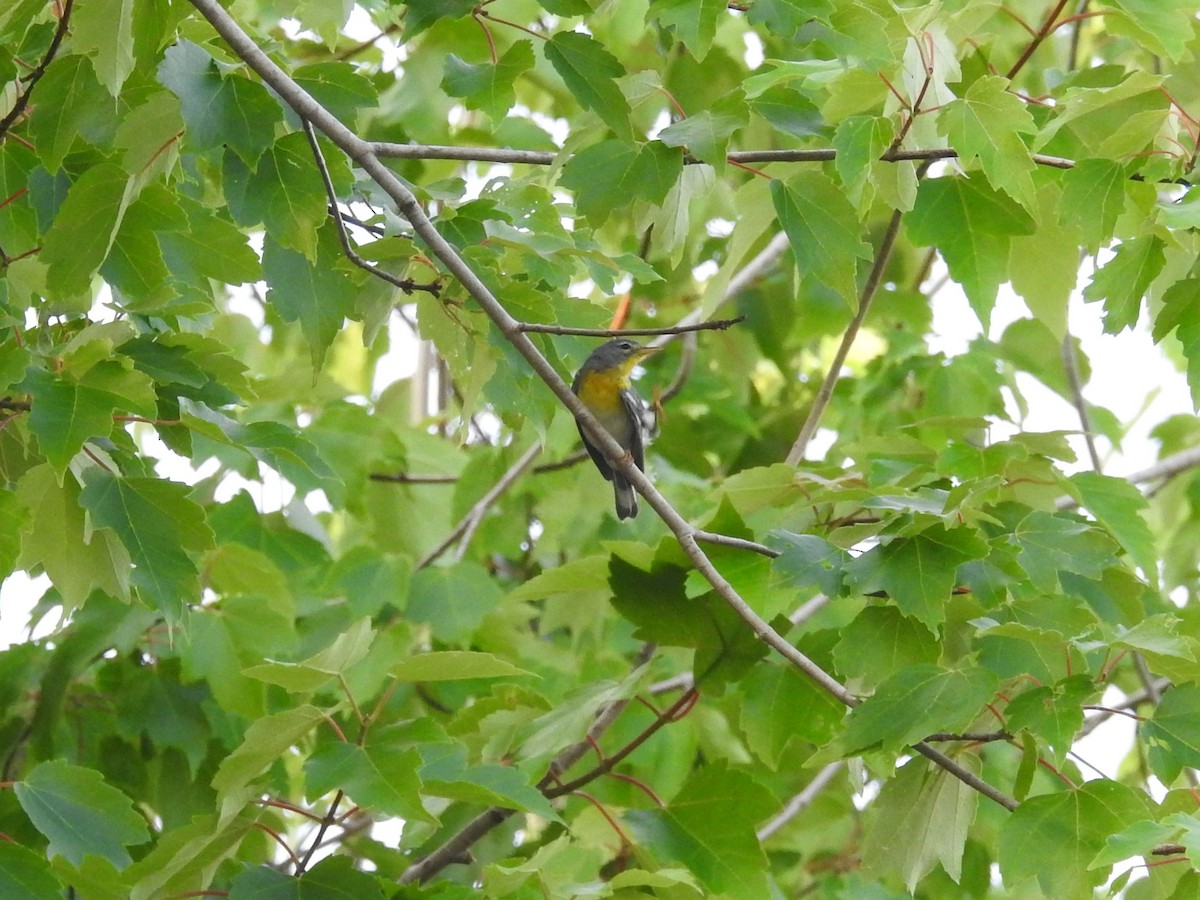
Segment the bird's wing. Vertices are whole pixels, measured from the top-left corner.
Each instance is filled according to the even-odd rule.
[[[630,431],[630,441],[628,449],[637,468],[644,471],[644,438],[647,410],[647,406],[640,396],[631,388],[627,388],[621,391],[622,404],[626,414],[633,426]]]

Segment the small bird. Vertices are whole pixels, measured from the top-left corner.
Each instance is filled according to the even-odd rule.
[[[624,450],[629,453],[638,469],[644,470],[644,445],[653,434],[654,414],[630,383],[630,374],[635,365],[659,348],[644,346],[628,338],[617,338],[604,343],[593,351],[576,374],[571,389]],[[632,486],[622,473],[612,467],[602,451],[592,444],[583,428],[579,429],[584,445],[603,477],[613,483],[616,514],[620,520],[636,516],[638,511],[637,496]]]

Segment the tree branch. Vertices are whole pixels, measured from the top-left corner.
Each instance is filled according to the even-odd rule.
[[[1141,484],[1162,479],[1169,479],[1189,470],[1200,467],[1200,446],[1183,450],[1164,458],[1154,465],[1125,476],[1125,480],[1135,484]],[[1074,509],[1080,506],[1080,502],[1071,496],[1061,496],[1056,502],[1056,508],[1061,511]]]
[[[739,316],[731,319],[709,320],[704,322],[679,324],[672,326],[655,328],[598,329],[524,322],[518,324],[519,331],[526,333],[542,333],[554,335],[571,335],[591,337],[650,336],[676,335],[705,330],[725,330],[743,321],[746,316]]]
[[[436,280],[428,284],[421,284],[409,279],[401,279],[378,267],[371,264],[358,254],[351,242],[340,210],[335,188],[312,125],[307,119],[303,119],[302,124],[327,194],[329,215],[335,222],[340,244],[344,254],[353,264],[408,294],[418,290],[425,291],[436,297],[440,294],[440,285]]]
[[[14,103],[12,108],[0,121],[0,140],[6,135],[12,126],[23,113],[27,107],[33,90],[38,81],[43,77],[49,65],[55,57],[68,30],[70,17],[74,7],[74,0],[65,0],[54,35],[40,63],[25,79],[25,87]]]
[[[849,351],[867,314],[889,259],[900,227],[902,212],[898,208],[893,213],[875,256],[875,260],[861,293],[857,312],[847,329],[797,438],[786,458],[787,464],[795,466],[802,460],[830,400]],[[917,174],[918,180],[924,172],[920,169]]]
[[[1045,39],[1054,31],[1056,20],[1070,0],[1058,0],[1056,6],[1048,13],[1039,29],[1016,62],[1012,66],[1006,75],[1009,80],[1013,79],[1019,72]]]
[[[493,807],[478,816],[434,851],[407,869],[398,880],[401,884],[423,881],[447,866],[463,860],[470,846],[514,814],[515,810]],[[545,794],[546,788],[553,783],[559,774],[566,771],[583,757],[615,722],[630,701],[622,699],[611,702],[602,709],[589,729],[586,738],[566,748],[550,764],[547,774],[538,785]],[[656,650],[656,644],[647,643],[642,646],[633,664],[634,671],[650,662]]]
[[[807,808],[834,779],[844,767],[843,761],[835,761],[822,768],[804,788],[790,800],[776,816],[757,830],[756,837],[761,842],[766,841]]]
[[[444,539],[415,564],[414,570],[423,569],[438,559],[457,540],[462,537],[454,561],[460,561],[473,534],[488,511],[511,487],[542,451],[542,445],[539,441],[533,443],[489,490],[478,500]]]
[[[384,142],[373,142],[368,145],[374,155],[380,158],[416,160],[443,160],[496,163],[500,164],[549,166],[562,162],[562,154],[555,151],[537,151],[520,149],[407,144]],[[727,154],[727,160],[732,163],[819,163],[835,160],[838,152],[832,148],[812,149],[774,149],[734,151]],[[879,157],[879,161],[894,162],[953,159],[958,158],[958,152],[950,148],[930,148],[904,149],[894,148],[886,151]],[[1035,164],[1060,169],[1071,169],[1077,164],[1071,159],[1036,153],[1030,155]],[[686,156],[683,163],[690,165],[703,164],[700,160]]]

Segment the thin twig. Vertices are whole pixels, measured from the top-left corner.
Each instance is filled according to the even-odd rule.
[[[1200,466],[1200,446],[1183,450],[1164,458],[1154,465],[1125,476],[1125,480],[1133,484],[1142,484],[1162,479],[1166,480]],[[1081,503],[1072,496],[1061,496],[1056,502],[1056,508],[1061,511],[1077,508]]]
[[[1055,7],[1047,14],[1042,25],[1016,61],[1006,75],[1009,80],[1013,79],[1042,43],[1054,30],[1057,19],[1070,0],[1059,0]]]
[[[847,328],[840,345],[814,400],[809,413],[786,459],[787,464],[794,466],[801,461],[827,407],[850,349],[869,310],[898,234],[903,213],[898,209],[894,212],[875,256],[875,261],[861,294],[857,313]]]
[[[1066,72],[1072,72],[1077,69],[1082,27],[1090,0],[1081,0],[1074,16],[1070,17],[1073,27],[1071,31]]]
[[[1098,473],[1102,472],[1102,467],[1089,414],[1078,367],[1076,349],[1069,332],[1064,338],[1061,348],[1062,359],[1071,395],[1072,402],[1078,417],[1093,469]]]
[[[779,551],[757,542],[749,540],[701,530],[696,530],[693,534],[694,539],[699,542],[736,548],[760,554],[769,558],[776,558],[781,555]]]
[[[302,119],[303,129],[308,139],[315,162],[319,171],[327,194],[329,215],[335,222],[339,240],[344,254],[353,264],[408,294],[418,290],[425,291],[436,297],[440,294],[440,285],[436,280],[427,284],[421,284],[409,279],[401,279],[370,263],[358,254],[350,240],[339,206],[336,190],[312,125],[307,119]]]
[[[551,166],[563,161],[562,153],[552,151],[538,151],[521,149],[373,142],[368,144],[372,154],[380,158],[420,160],[444,160],[497,163],[501,164]],[[818,163],[836,160],[837,151],[831,147],[814,149],[758,150],[734,151],[727,154],[727,160],[732,163]],[[953,159],[958,157],[957,151],[950,148],[926,148],[904,149],[896,148],[885,151],[878,159],[883,162],[896,162]],[[1075,161],[1067,158],[1035,153],[1030,156],[1035,164],[1060,169],[1069,169],[1075,167]],[[703,164],[700,160],[685,156],[684,165]]]
[[[1073,743],[1090,734],[1098,727],[1115,715],[1119,715],[1128,710],[1148,701],[1152,695],[1145,687],[1141,690],[1130,694],[1118,703],[1104,707],[1097,715],[1089,717],[1085,720],[1080,730],[1073,739]],[[1170,679],[1160,678],[1153,682],[1154,690],[1159,694],[1171,687]]]
[[[776,816],[758,829],[756,835],[758,842],[765,842],[809,806],[838,774],[845,764],[840,760],[828,764],[818,772],[806,786],[788,802]]]
[[[789,621],[793,627],[797,627],[809,620],[829,604],[831,598],[824,594],[818,594],[792,612],[788,617]]]
[[[572,793],[612,770],[659,730],[674,721],[696,701],[697,693],[694,687],[682,695],[672,705],[657,716],[655,720],[635,737],[615,753],[602,759],[595,767],[582,775],[568,782],[549,786],[558,777],[555,773],[548,774],[539,785],[545,795],[551,799]]]
[[[689,324],[678,324],[673,326],[654,328],[598,329],[524,322],[518,323],[518,329],[525,333],[542,333],[556,335],[569,335],[593,337],[648,336],[676,335],[706,330],[724,330],[743,321],[746,316],[739,316],[731,319],[713,320]]]
[[[1006,794],[924,742],[913,745],[913,749],[920,753],[942,768],[946,770],[977,791],[1010,811],[1016,810],[1020,803],[1014,798]]]
[[[52,39],[40,63],[29,75],[25,76],[25,87],[14,103],[13,106],[0,122],[0,138],[4,137],[24,112],[27,107],[33,90],[38,81],[43,77],[49,65],[55,57],[67,32],[70,18],[74,5],[74,0],[67,0],[63,5],[61,14]]]
[[[460,476],[452,475],[435,475],[399,473],[372,473],[368,476],[370,480],[393,483],[406,484],[451,484],[456,483],[460,480]]]
[[[667,403],[680,393],[690,377],[693,369],[698,347],[698,340],[694,333],[683,334],[680,356],[675,373],[667,387],[656,396],[656,403],[661,404]]]
[[[467,851],[474,843],[514,814],[514,810],[493,806],[472,820],[431,853],[405,870],[398,880],[402,884],[421,882],[447,866],[468,857]],[[559,774],[566,771],[583,757],[616,720],[628,704],[628,700],[617,700],[608,704],[600,711],[584,739],[568,747],[553,760],[543,781],[545,787],[555,782]],[[654,655],[656,645],[649,643],[643,645],[633,664],[634,671],[647,664]]]
[[[1003,731],[995,732],[970,732],[962,733],[938,732],[927,736],[924,742],[961,742],[984,743],[999,741],[1007,741],[1012,739],[1012,734]]]
[[[505,494],[530,465],[543,448],[540,441],[533,443],[489,490],[471,508],[446,537],[415,564],[414,570],[423,569],[438,559],[453,544],[461,539],[456,556],[456,561],[461,559],[470,540],[479,523],[498,499]]]

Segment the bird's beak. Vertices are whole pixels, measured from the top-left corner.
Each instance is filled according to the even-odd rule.
[[[638,349],[635,354],[635,359],[640,360],[645,358],[659,351],[662,348],[658,346],[645,346]]]

